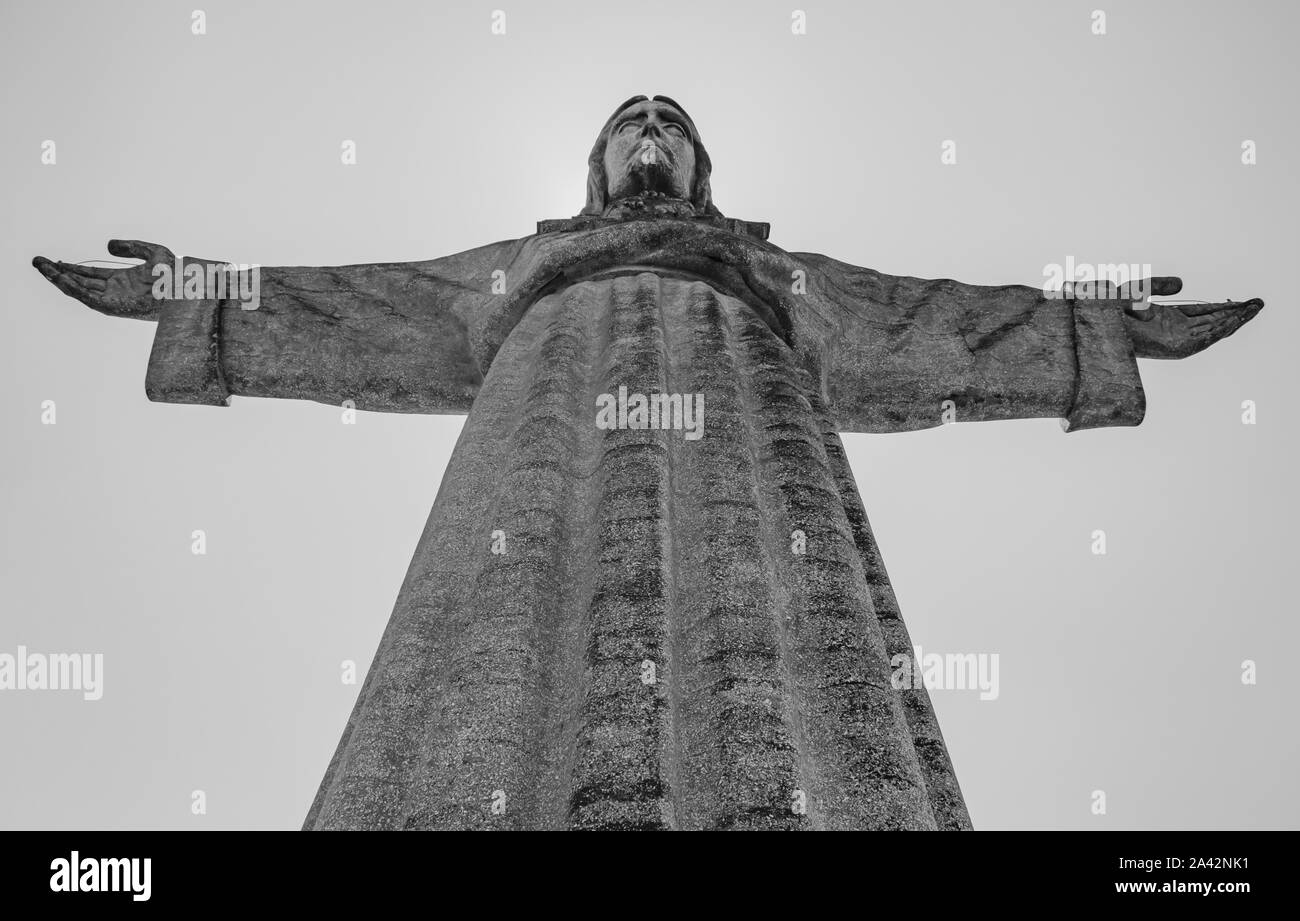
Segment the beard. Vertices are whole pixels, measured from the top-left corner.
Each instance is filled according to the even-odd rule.
[[[619,197],[642,195],[660,195],[672,198],[685,199],[689,198],[689,191],[678,176],[673,164],[669,159],[670,155],[661,149],[657,149],[653,160],[645,163],[640,150],[633,154],[632,161],[624,182],[620,183]]]

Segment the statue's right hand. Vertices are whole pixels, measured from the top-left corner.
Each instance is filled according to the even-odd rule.
[[[161,263],[174,270],[175,257],[170,250],[161,245],[134,240],[109,240],[108,250],[112,255],[145,260],[141,265],[112,269],[57,262],[38,256],[33,261],[33,266],[61,291],[97,311],[113,316],[156,320],[163,302],[152,294],[156,279],[154,267]]]

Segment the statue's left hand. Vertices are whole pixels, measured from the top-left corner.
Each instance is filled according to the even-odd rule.
[[[163,302],[153,296],[154,266],[163,263],[172,269],[176,257],[165,246],[133,240],[110,240],[107,249],[114,256],[143,259],[142,265],[113,269],[57,262],[38,256],[33,261],[33,265],[48,280],[66,294],[99,312],[114,316],[156,320]]]
[[[1210,304],[1163,304],[1140,300],[1145,309],[1138,307],[1139,299],[1154,294],[1168,297],[1183,290],[1183,278],[1168,276],[1133,281],[1119,287],[1119,298],[1130,300],[1134,306],[1125,307],[1125,328],[1138,358],[1186,358],[1210,347],[1220,340],[1224,340],[1253,319],[1265,306],[1259,297],[1237,303],[1233,300]]]
[[[1261,299],[1255,298],[1247,301],[1181,305],[1148,303],[1145,309],[1125,308],[1124,322],[1137,356],[1143,358],[1180,359],[1198,353],[1218,341],[1231,335],[1257,315],[1265,304]]]

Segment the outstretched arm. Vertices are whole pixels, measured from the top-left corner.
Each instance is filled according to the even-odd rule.
[[[254,267],[238,277],[205,271],[206,281],[183,297],[159,280],[160,265],[173,272],[178,261],[166,247],[135,241],[110,241],[111,254],[144,259],[143,264],[119,270],[56,263],[38,256],[33,263],[59,289],[95,310],[114,316],[158,321],[146,382],[148,397],[158,401],[226,405],[230,395],[294,398],[337,404],[349,399],[360,409],[408,412],[466,413],[483,377],[469,341],[470,318],[491,299],[492,271],[509,260],[515,242],[499,243],[433,261],[332,267]],[[181,263],[183,273],[197,272],[223,263],[186,258]],[[213,277],[232,282],[213,291]]]
[[[1145,297],[1176,295],[1182,286],[1178,278],[1147,279],[1109,291],[1077,291],[1058,297],[1027,286],[978,286],[952,281],[890,276],[817,254],[793,254],[811,267],[810,280],[836,308],[836,321],[828,339],[825,375],[828,398],[844,431],[888,432],[926,428],[946,422],[1055,417],[1065,420],[1068,430],[1139,424],[1145,414],[1145,397],[1135,360],[1140,357],[1186,357],[1233,333],[1262,309],[1262,300],[1183,307],[1150,303]]]

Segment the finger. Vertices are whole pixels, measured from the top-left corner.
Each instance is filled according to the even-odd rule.
[[[32,262],[44,276],[64,293],[90,306],[98,308],[98,301],[94,293],[88,289],[78,277],[62,271],[51,261],[42,257],[38,257]]]
[[[1263,301],[1258,298],[1238,305],[1234,304],[1231,308],[1216,315],[1219,328],[1223,331],[1220,336],[1230,335],[1255,317],[1263,309]]]
[[[74,271],[80,274],[101,278],[106,278],[112,275],[116,270],[78,264],[67,263],[60,261],[56,262],[41,256],[37,256],[32,261],[32,265],[39,270],[43,270],[43,266],[50,266],[61,271]]]
[[[1249,318],[1253,318],[1264,306],[1262,299],[1254,298],[1244,302],[1222,302],[1199,304],[1173,305],[1189,318],[1226,312],[1231,314],[1240,313],[1249,313]]]
[[[1140,299],[1150,296],[1170,296],[1178,294],[1182,289],[1183,284],[1181,278],[1170,276],[1160,276],[1131,281],[1119,286],[1120,298]]]
[[[120,270],[82,264],[72,264],[60,262],[59,265],[83,275],[90,277],[107,279]]]
[[[170,256],[169,250],[162,245],[138,240],[121,240],[116,239],[108,241],[107,249],[111,255],[147,260],[159,260]]]
[[[1263,300],[1253,299],[1241,304],[1219,305],[1226,308],[1215,313],[1202,316],[1192,322],[1191,331],[1197,343],[1196,352],[1232,335],[1259,313],[1263,306]]]
[[[65,274],[75,278],[84,284],[89,290],[101,293],[105,291],[108,270],[96,270],[90,267],[58,262],[58,269]],[[97,271],[104,273],[97,275]]]
[[[1194,338],[1205,345],[1211,344],[1229,336],[1241,327],[1241,322],[1234,320],[1221,320],[1204,327],[1194,332]]]

